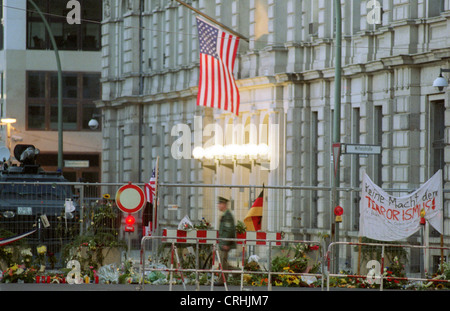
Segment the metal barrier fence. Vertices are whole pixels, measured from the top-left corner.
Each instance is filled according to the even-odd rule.
[[[156,231],[153,238],[146,237],[142,229],[154,215],[146,213],[152,208],[147,208],[136,215],[136,230],[132,233],[124,232],[124,214],[115,207],[114,195],[123,183],[25,183],[21,182],[11,183],[0,182],[0,231],[8,230],[14,234],[19,234],[35,228],[39,229],[36,234],[26,237],[27,242],[38,245],[43,243],[48,246],[48,250],[58,254],[64,246],[77,241],[83,242],[91,241],[94,236],[98,245],[115,244],[139,254],[142,247],[142,239],[156,239],[162,232]],[[210,228],[217,228],[220,214],[216,207],[216,198],[220,195],[231,199],[230,205],[236,220],[242,220],[260,192],[264,190],[263,228],[273,232],[286,231],[290,240],[282,242],[294,245],[309,240],[319,240],[327,245],[333,242],[330,232],[330,191],[329,187],[281,186],[244,186],[222,185],[178,184],[160,183],[157,198],[157,220],[159,228],[176,228],[184,216],[188,216],[194,225],[206,225]],[[344,223],[341,228],[341,237],[352,240],[357,240],[358,222],[358,188],[338,188],[344,208]],[[423,268],[423,257],[420,253],[423,236],[418,233],[407,242],[402,242],[409,251],[405,274],[413,279]],[[347,250],[339,250],[339,271],[353,270],[343,275],[362,275],[359,270],[364,270],[364,263],[354,260],[358,255]],[[431,232],[429,250],[436,251],[431,256],[433,269],[428,271],[430,275],[437,273],[437,268],[448,256],[447,251],[443,257],[438,252],[449,245],[448,236],[444,236],[441,245],[438,236]],[[378,245],[365,241],[361,254],[377,252]],[[67,214],[65,210],[66,199],[71,199],[77,210]],[[45,227],[41,219],[45,214],[51,227]],[[389,192],[412,192],[407,189],[389,189]],[[449,219],[446,209],[443,218]],[[333,263],[338,259],[330,258]],[[20,215],[21,221],[16,221]],[[64,261],[59,264],[64,266]]]
[[[90,244],[91,249],[112,246],[125,248],[124,236],[121,232],[122,215],[115,206],[114,197],[106,192],[102,194],[102,189],[112,189],[118,186],[111,184],[94,184],[59,182],[22,182],[19,175],[15,181],[7,182],[0,182],[0,238],[8,238],[28,232],[34,232],[18,242],[21,248],[29,248],[35,257],[41,257],[37,248],[44,245],[46,252],[44,259],[49,267],[65,267],[65,261],[73,250],[79,248],[84,244]],[[0,247],[0,257],[4,253]]]
[[[438,250],[443,258],[449,255],[450,248],[446,247],[421,246],[417,245],[394,244],[346,242],[334,242],[329,244],[327,251],[324,257],[327,263],[323,270],[326,280],[326,284],[327,290],[330,290],[330,283],[333,277],[335,282],[332,286],[352,288],[363,288],[378,287],[382,292],[385,288],[406,289],[415,289],[414,281],[427,282],[428,286],[438,284],[445,285],[450,284],[450,280],[446,278],[443,273],[440,277],[433,277],[426,271],[422,271],[420,275],[407,273],[407,266],[410,262],[411,256],[414,256],[414,251],[427,252],[433,250]],[[338,252],[343,252],[348,254],[352,252],[359,255],[353,257],[354,262],[349,266],[357,268],[353,271],[349,270],[347,271],[343,270],[338,273],[330,273],[337,247],[342,249]],[[441,265],[441,273],[445,268]],[[447,269],[447,275],[450,270]],[[424,258],[423,254],[419,255]],[[427,285],[421,287],[427,287]]]
[[[174,282],[173,277],[175,273],[179,274],[183,286],[186,291],[186,274],[191,273],[195,274],[195,285],[198,290],[200,285],[199,274],[210,274],[204,285],[208,285],[213,292],[215,282],[222,280],[224,287],[228,290],[228,275],[239,274],[240,277],[238,281],[240,289],[243,290],[245,285],[252,286],[267,286],[267,290],[272,290],[273,285],[279,286],[298,285],[302,281],[305,285],[309,282],[320,282],[323,289],[324,284],[322,268],[324,259],[320,251],[322,247],[319,241],[288,241],[277,239],[229,239],[205,237],[191,237],[185,236],[181,238],[164,236],[147,236],[142,238],[139,273],[141,290],[145,284],[145,271],[169,273],[169,290],[172,290]],[[157,265],[146,267],[146,242],[158,240],[169,247],[169,267]],[[222,263],[218,246],[219,241],[235,241],[239,249],[235,252],[241,266],[226,270]],[[195,267],[183,267],[179,248],[195,247]],[[209,246],[211,262],[207,267],[200,267],[199,252],[201,246]],[[254,253],[261,253],[265,255],[261,261],[250,261]],[[256,275],[259,282],[252,282],[248,279]],[[293,244],[304,247],[302,249],[289,247]],[[306,256],[311,252],[317,252],[315,256]],[[282,254],[283,250],[288,252],[292,250],[292,254]],[[249,248],[258,247],[259,251]]]
[[[140,280],[139,284],[141,290],[145,286],[146,272],[165,272],[169,274],[169,290],[173,290],[174,280],[174,274],[179,274],[183,286],[186,291],[186,274],[195,273],[195,285],[198,291],[199,285],[199,274],[210,274],[205,285],[209,285],[211,291],[214,290],[215,273],[218,279],[223,278],[225,289],[228,290],[225,275],[240,274],[239,284],[240,290],[244,290],[244,286],[261,286],[261,284],[250,284],[244,280],[244,275],[262,275],[268,290],[272,290],[273,285],[278,286],[295,286],[301,282],[308,287],[308,278],[315,278],[314,286],[328,291],[332,288],[345,288],[349,289],[364,288],[382,291],[386,289],[425,289],[432,285],[436,288],[449,288],[450,280],[444,276],[440,277],[432,277],[428,275],[421,277],[406,274],[404,262],[405,258],[397,259],[400,254],[414,249],[423,251],[438,250],[449,254],[450,248],[444,247],[417,246],[400,244],[366,243],[334,242],[325,247],[317,241],[297,241],[249,239],[227,239],[200,237],[196,238],[185,236],[181,239],[165,236],[149,236],[142,239],[139,270]],[[289,257],[282,269],[274,269],[277,257],[272,254],[292,243],[295,246],[302,245],[317,251],[317,261],[318,267],[313,273],[303,266],[304,271],[294,270],[295,260],[298,256]],[[341,271],[337,273],[329,273],[333,262],[334,247],[353,247],[353,252],[358,253],[357,273],[350,271]],[[241,253],[241,266],[234,269],[227,270],[222,267],[217,245],[220,240],[233,240],[242,245],[242,249],[236,253]],[[169,248],[169,266],[153,265],[146,266],[146,242],[159,240]],[[247,251],[250,244],[267,247],[269,251],[262,251],[266,256],[266,270],[256,270],[248,269],[246,262],[251,255]],[[195,267],[183,267],[179,249],[187,245],[195,246]],[[212,263],[209,268],[199,268],[199,248],[201,244],[211,246]],[[361,256],[361,247],[370,247],[368,256]],[[416,286],[413,282],[422,282],[421,286]],[[282,285],[282,279],[291,281]],[[214,265],[215,256],[218,261],[218,266]],[[447,267],[447,274],[450,272]]]

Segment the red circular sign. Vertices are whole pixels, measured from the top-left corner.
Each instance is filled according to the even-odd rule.
[[[342,207],[341,206],[337,206],[336,208],[335,206],[334,212],[336,216],[342,216],[344,211]]]
[[[145,195],[143,191],[140,187],[131,184],[127,184],[119,188],[116,194],[116,204],[120,210],[126,213],[134,213],[139,211],[145,204]]]

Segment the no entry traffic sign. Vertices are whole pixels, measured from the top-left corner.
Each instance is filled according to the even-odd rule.
[[[139,187],[130,183],[120,187],[116,194],[116,203],[119,209],[125,213],[129,213],[129,214],[137,212],[145,205],[145,195],[142,189]]]

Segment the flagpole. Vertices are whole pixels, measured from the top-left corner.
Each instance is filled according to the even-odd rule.
[[[156,160],[155,175],[155,189],[154,200],[152,216],[153,226],[152,231],[152,235],[154,235],[156,231],[157,224],[157,220],[158,214],[157,215],[158,205],[158,187],[159,167],[159,157],[158,155]]]
[[[225,25],[219,22],[211,17],[196,9],[188,4],[183,2],[184,1],[176,0],[177,2],[186,7],[190,9],[200,15],[204,17],[214,23],[223,28],[232,34],[239,37],[247,42],[249,42],[249,39],[241,34],[237,32]]]
[[[157,193],[158,187],[159,165],[159,156],[157,156],[155,170],[155,192],[153,196],[153,200],[152,221],[152,226],[151,237],[155,236],[157,223],[158,195],[158,191]],[[158,244],[159,244],[157,240],[156,239],[152,239],[152,260],[156,258],[157,252],[155,251],[159,248]]]

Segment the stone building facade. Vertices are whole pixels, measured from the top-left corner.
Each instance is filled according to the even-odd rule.
[[[87,123],[100,112],[96,107],[94,101],[99,100],[101,89],[100,81],[101,73],[101,37],[102,1],[78,0],[84,9],[80,15],[84,23],[69,25],[66,20],[66,16],[69,12],[66,7],[68,1],[56,1],[44,0],[35,2],[52,31],[58,50],[62,72],[63,104],[62,126],[63,130],[63,167],[58,167],[58,148],[57,65],[55,53],[43,20],[29,1],[3,0],[0,12],[2,22],[0,26],[0,118],[12,118],[16,120],[9,134],[3,123],[0,145],[9,147],[11,155],[10,159],[13,163],[18,161],[14,156],[14,147],[18,144],[33,145],[40,150],[39,162],[46,171],[62,170],[65,177],[72,182],[82,180],[88,182],[100,182],[102,143],[101,125],[93,131]]]
[[[106,182],[146,182],[159,156],[160,182],[167,183],[230,185],[305,186],[319,187],[314,191],[302,189],[266,189],[263,230],[283,231],[298,239],[310,239],[329,232],[334,219],[332,212],[330,190],[333,172],[332,139],[335,43],[334,0],[251,0],[247,1],[191,0],[187,3],[248,37],[250,42],[241,41],[236,62],[235,74],[241,95],[241,104],[239,116],[217,110],[195,106],[199,72],[199,55],[195,14],[175,1],[149,0],[104,0],[102,35],[102,100],[97,103],[103,112],[103,145],[102,180]],[[364,170],[379,185],[387,189],[415,189],[442,167],[446,187],[450,181],[450,108],[449,89],[437,90],[432,85],[441,68],[450,68],[450,0],[421,0],[417,1],[379,0],[383,12],[379,24],[368,23],[371,9],[364,0],[341,1],[342,29],[341,143],[381,145],[381,155],[358,156],[345,154],[341,156],[341,188],[358,188]],[[192,187],[167,187],[160,192],[163,217],[179,220],[186,214],[196,221],[205,216],[214,223],[217,219],[214,197],[220,194],[233,198],[232,207],[238,220],[242,220],[260,189],[223,188],[207,189]],[[196,125],[203,129],[202,146],[221,136],[204,133],[209,124],[217,124],[224,133],[223,144],[267,143],[271,152],[266,160],[250,156],[232,159],[212,157],[200,160],[184,156],[195,148]],[[340,203],[344,210],[344,219],[340,226],[340,237],[345,240],[358,238],[358,191],[340,191]],[[191,144],[181,151],[177,147],[188,134]],[[179,205],[178,213],[174,217],[168,207],[172,204]],[[447,217],[444,234],[449,234]],[[447,201],[444,214],[448,215]]]

